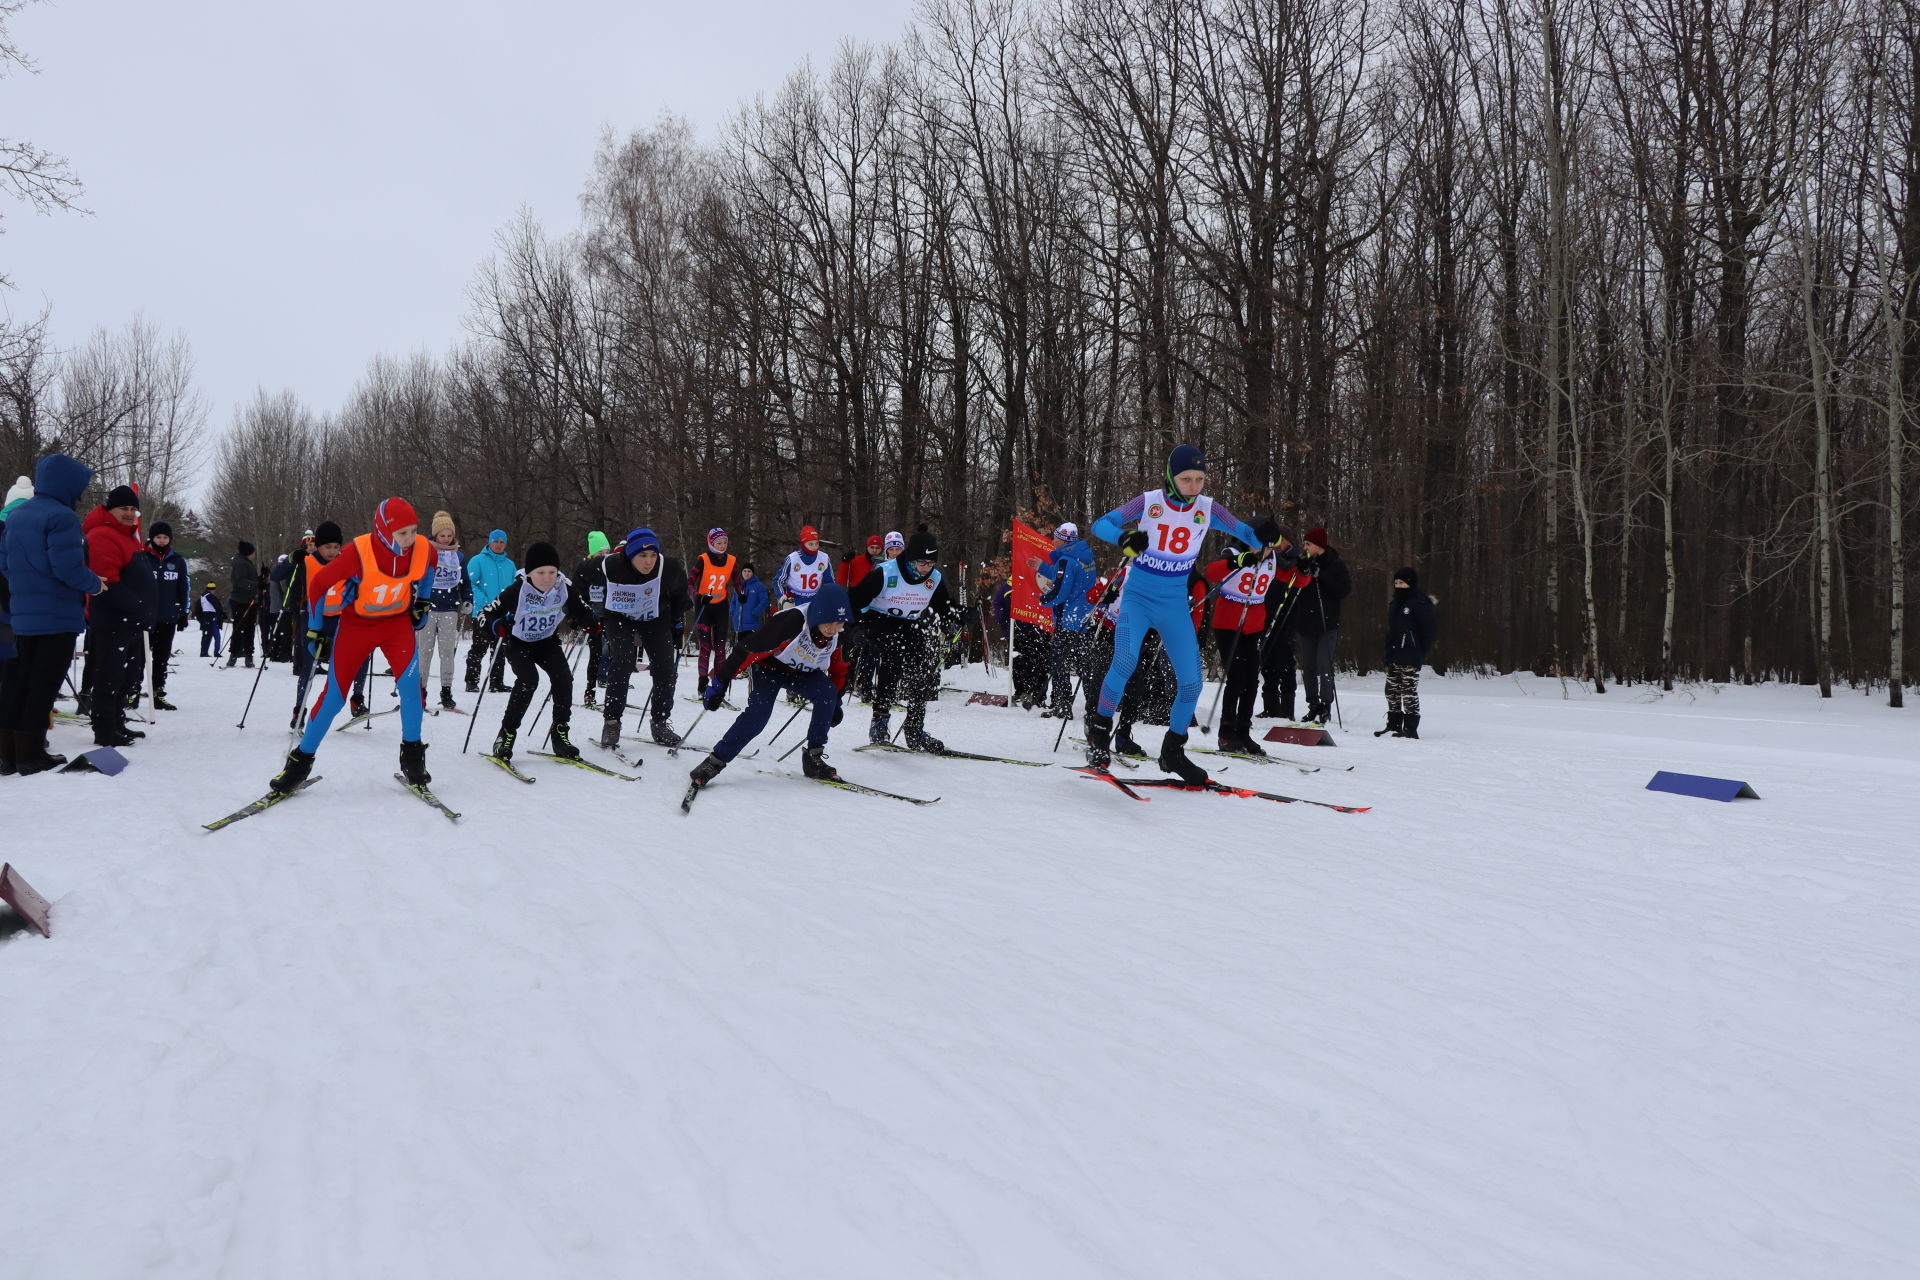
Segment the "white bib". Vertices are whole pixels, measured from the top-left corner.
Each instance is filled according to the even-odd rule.
[[[797,551],[789,554],[783,565],[781,576],[785,594],[795,600],[803,603],[809,601],[824,582],[830,570],[830,561],[824,552],[817,554],[812,564],[806,564],[801,561],[801,553]]]
[[[1232,570],[1224,581],[1220,591],[1221,598],[1243,606],[1262,603],[1275,575],[1276,565],[1275,559],[1269,555],[1256,567]]]
[[[1202,543],[1209,527],[1212,499],[1204,495],[1195,499],[1191,507],[1185,510],[1177,510],[1169,503],[1163,490],[1154,490],[1145,494],[1145,506],[1136,528],[1148,535],[1148,547],[1134,558],[1134,567],[1160,576],[1185,576],[1199,557]]]
[[[546,592],[540,592],[527,580],[522,578],[512,631],[516,638],[530,643],[551,636],[557,629],[564,613],[569,580],[562,574],[556,580],[554,587]]]
[[[824,671],[830,670],[832,655],[837,647],[839,638],[837,634],[826,639],[823,644],[816,645],[813,639],[813,629],[804,623],[798,635],[774,656],[780,661],[796,668]]]
[[[897,560],[887,562],[874,571],[882,574],[883,586],[874,600],[867,605],[864,611],[900,618],[917,617],[928,607],[940,582],[940,574],[937,569],[922,583],[908,583],[899,568]]]
[[[438,548],[431,587],[433,593],[452,592],[458,588],[462,578],[463,566],[458,548]]]
[[[659,616],[660,591],[664,566],[651,581],[639,584],[608,582],[606,588],[606,609],[637,621],[653,620]]]

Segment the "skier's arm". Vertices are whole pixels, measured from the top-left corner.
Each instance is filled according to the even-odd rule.
[[[1094,522],[1093,531],[1096,536],[1109,543],[1117,545],[1126,531],[1138,523],[1145,509],[1146,495],[1141,494],[1122,506],[1104,514]]]
[[[856,615],[873,602],[877,597],[884,583],[884,574],[878,571],[866,575],[862,580],[849,590],[850,610]]]
[[[791,609],[777,614],[757,629],[741,636],[714,676],[723,684],[735,678],[741,670],[752,662],[778,651],[797,637],[806,623],[803,609]]]
[[[333,586],[357,576],[361,569],[358,553],[358,542],[350,542],[345,545],[337,556],[308,580],[307,587],[307,598],[310,605],[319,602]]]
[[[482,612],[477,620],[476,626],[483,634],[493,631],[503,619],[508,616],[510,609],[509,601],[517,601],[519,592],[503,589]]]

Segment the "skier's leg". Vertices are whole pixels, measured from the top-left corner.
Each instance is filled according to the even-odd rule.
[[[380,641],[380,648],[390,667],[397,675],[403,742],[420,741],[424,716],[424,703],[419,676],[419,659],[416,635],[407,619],[403,617],[389,621]]]
[[[514,675],[514,682],[508,697],[500,728],[503,733],[517,730],[530,703],[537,683],[536,664],[529,646],[514,638],[509,637],[502,642],[502,648],[507,651],[506,660]]]
[[[840,695],[827,674],[815,671],[794,682],[794,690],[812,705],[806,745],[815,748],[823,748],[827,743],[833,717],[840,704]]]
[[[650,723],[671,722],[677,670],[671,625],[664,620],[658,620],[642,627],[642,638],[649,663],[652,687]]]
[[[1176,604],[1178,617],[1169,609],[1163,618],[1165,624],[1158,629],[1175,677],[1175,694],[1168,723],[1170,731],[1184,737],[1197,706],[1202,686],[1200,652],[1183,600]]]
[[[1138,662],[1140,647],[1151,624],[1136,598],[1123,603],[1114,634],[1111,659],[1102,679],[1097,710],[1100,715],[1113,716]]]
[[[309,718],[299,749],[309,755],[314,754],[340,711],[345,707],[348,700],[347,684],[371,651],[371,638],[366,627],[343,621],[337,631],[325,686]]]
[[[713,749],[713,754],[723,761],[730,761],[766,727],[779,696],[784,682],[773,673],[762,668],[765,664],[756,664],[751,670],[749,698],[746,705]]]

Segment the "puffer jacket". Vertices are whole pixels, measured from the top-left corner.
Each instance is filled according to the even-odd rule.
[[[52,454],[40,460],[35,470],[35,496],[11,511],[0,539],[0,569],[8,580],[11,626],[18,637],[77,633],[86,629],[86,598],[100,590],[101,579],[88,568],[81,521],[74,508],[92,478],[92,469],[66,455]]]
[[[88,624],[92,630],[111,632],[150,628],[156,624],[159,611],[159,584],[154,572],[154,559],[147,551],[137,525],[131,528],[120,524],[103,505],[92,510],[83,521],[89,565],[106,585],[106,590],[88,604]]]

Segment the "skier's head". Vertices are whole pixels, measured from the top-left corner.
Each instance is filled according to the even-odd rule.
[[[897,558],[905,548],[905,537],[897,531],[888,531],[883,541],[883,550],[887,559]]]
[[[34,482],[28,477],[20,475],[6,494],[4,500],[0,502],[0,518],[4,518],[5,514],[34,496]]]
[[[537,541],[530,545],[526,553],[525,576],[535,589],[544,592],[551,590],[560,576],[558,552],[550,543]]]
[[[329,562],[341,551],[344,540],[340,527],[335,521],[325,520],[318,525],[314,533],[314,554],[323,564]]]
[[[1076,524],[1070,521],[1060,523],[1053,532],[1054,541],[1064,544],[1077,540],[1080,535]]]
[[[149,528],[148,544],[157,550],[164,551],[170,547],[172,540],[172,530],[170,524],[164,521],[157,521]]]
[[[739,578],[742,582],[751,581],[758,575],[753,564],[743,561],[736,571]]]
[[[398,554],[409,553],[418,532],[419,519],[416,511],[406,499],[392,496],[376,505],[373,522],[373,532],[377,539]]]
[[[920,526],[906,542],[900,561],[900,573],[910,583],[918,583],[926,580],[935,570],[939,554],[936,539],[924,526]]]
[[[881,535],[872,535],[867,538],[865,546],[866,553],[871,560],[879,561],[884,553],[884,541]]]
[[[458,538],[457,527],[449,512],[438,510],[433,514],[430,525],[431,536],[435,544],[442,548],[452,548],[457,544]]]
[[[602,531],[594,530],[588,533],[587,540],[588,553],[590,557],[604,554],[611,546],[608,536]]]
[[[727,531],[721,527],[714,527],[707,532],[706,541],[708,549],[717,554],[724,555],[728,548],[730,540]]]
[[[495,554],[505,554],[508,542],[508,535],[504,529],[496,528],[490,532],[488,545],[487,549]]]
[[[245,540],[238,540],[236,549],[238,556],[244,558],[252,558],[255,554],[255,548],[253,544]]]
[[[1410,594],[1419,588],[1419,576],[1416,570],[1411,567],[1404,567],[1396,570],[1394,574],[1393,585],[1396,595]]]
[[[851,618],[850,600],[845,588],[830,579],[821,586],[806,607],[808,625],[825,636],[836,636],[841,629]]]
[[[1165,475],[1166,489],[1170,499],[1188,503],[1198,497],[1205,486],[1207,467],[1205,457],[1197,447],[1183,444],[1174,448],[1168,458]]]
[[[646,527],[636,527],[628,532],[622,549],[635,569],[643,573],[650,573],[657,567],[661,544],[652,530]]]
[[[819,550],[820,542],[820,534],[814,526],[806,525],[800,529],[798,540],[800,548],[809,553],[814,553]]]

